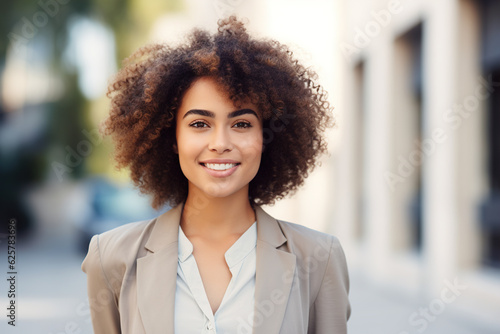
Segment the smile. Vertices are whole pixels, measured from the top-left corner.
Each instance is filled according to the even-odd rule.
[[[212,170],[221,171],[230,169],[240,164],[238,163],[225,163],[221,164],[213,163],[205,163],[204,166]]]

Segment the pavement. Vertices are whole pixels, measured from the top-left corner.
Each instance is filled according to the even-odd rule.
[[[17,274],[16,295],[16,317],[15,326],[9,326],[6,307],[11,300],[7,295],[8,288],[6,280],[2,280],[0,287],[0,309],[5,310],[0,317],[0,333],[5,334],[15,333],[30,334],[80,334],[93,333],[90,318],[86,292],[86,278],[80,267],[84,254],[77,249],[76,234],[70,233],[58,233],[57,235],[40,237],[35,234],[25,238],[19,238],[16,247],[16,270]],[[0,267],[5,267],[2,271],[7,272],[7,256],[4,250],[5,243],[1,242]]]
[[[443,312],[437,315],[421,313],[421,309],[429,309],[429,303],[424,300],[416,300],[405,295],[398,291],[375,285],[360,274],[351,273],[350,297],[352,312],[348,324],[348,332],[354,334],[422,334],[500,334],[500,328],[494,328],[471,315],[465,315],[451,308],[445,308]]]

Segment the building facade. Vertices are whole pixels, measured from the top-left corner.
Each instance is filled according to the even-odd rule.
[[[330,231],[341,238],[350,257],[351,265],[375,282],[395,288],[414,296],[424,296],[428,299],[439,298],[451,282],[463,289],[462,295],[445,306],[497,326],[500,309],[500,208],[499,204],[500,148],[500,2],[476,0],[404,1],[359,1],[343,1],[343,19],[339,47],[343,57],[339,106],[341,123],[338,150],[335,155],[336,179],[335,214]]]

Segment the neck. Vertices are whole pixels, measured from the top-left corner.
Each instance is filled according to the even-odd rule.
[[[195,235],[213,239],[219,239],[234,234],[242,235],[253,223],[256,219],[255,214],[248,198],[248,191],[247,189],[227,197],[211,197],[190,189],[184,207],[180,224],[183,231],[187,236],[193,236]]]

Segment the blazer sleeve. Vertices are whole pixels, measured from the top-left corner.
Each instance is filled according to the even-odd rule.
[[[345,255],[339,242],[336,238],[332,236],[330,250],[325,272],[317,297],[314,303],[314,317],[309,332],[317,334],[343,334],[347,333],[347,322],[350,316],[351,310],[350,303],[348,298],[349,288],[349,278]]]
[[[82,264],[82,269],[87,275],[87,288],[90,310],[94,332],[94,334],[121,334],[120,323],[120,317],[118,307],[118,299],[104,271],[99,244],[99,236],[96,235],[92,237],[89,247],[88,253]]]

